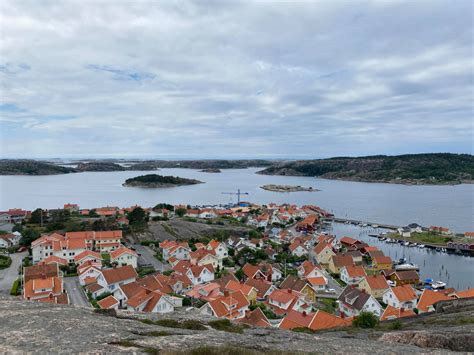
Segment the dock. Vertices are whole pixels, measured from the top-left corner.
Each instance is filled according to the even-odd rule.
[[[341,223],[347,223],[357,225],[361,224],[365,224],[368,226],[377,225],[378,228],[382,228],[394,230],[398,230],[401,226],[392,225],[388,224],[383,224],[375,222],[371,222],[358,220],[350,219],[335,217],[331,217],[329,218],[325,218],[324,220],[332,222]]]

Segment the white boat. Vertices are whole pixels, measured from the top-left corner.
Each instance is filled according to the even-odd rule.
[[[410,263],[405,263],[403,264],[395,265],[395,270],[400,271],[410,270],[414,270],[418,271],[419,269],[418,265]]]
[[[441,281],[436,281],[431,284],[431,287],[436,290],[437,289],[444,289],[446,287],[446,283],[445,283]]]
[[[373,229],[374,228],[378,228],[379,226],[376,224],[372,224]]]
[[[411,244],[408,242],[404,242],[403,244],[404,246],[408,246]]]
[[[419,244],[418,247],[421,248],[425,248],[425,245],[423,244]]]

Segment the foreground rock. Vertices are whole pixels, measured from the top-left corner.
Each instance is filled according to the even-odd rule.
[[[319,191],[321,190],[315,189],[311,187],[304,187],[297,185],[298,186],[288,185],[280,185],[268,184],[266,185],[261,186],[261,190],[262,189],[275,192],[294,192],[305,191],[312,192]]]
[[[424,348],[408,344],[401,344],[396,338],[401,334],[416,334],[415,330],[404,332],[394,332],[391,338],[383,331],[381,338],[378,332],[353,331],[349,332],[343,331],[309,334],[273,329],[245,329],[241,334],[214,330],[208,324],[208,317],[185,311],[164,315],[150,315],[151,320],[164,319],[173,319],[180,322],[187,320],[199,325],[204,330],[174,328],[142,323],[146,315],[136,315],[137,319],[127,319],[133,316],[128,313],[97,313],[90,309],[71,306],[64,306],[23,301],[17,299],[0,297],[0,347],[3,352],[32,352],[55,353],[59,352],[76,353],[115,353],[119,352],[136,353],[159,353],[174,354],[198,349],[203,353],[219,353],[221,347],[231,347],[236,350],[232,354],[278,353],[283,354],[311,353],[404,354],[422,352],[440,353],[445,351],[433,351],[433,347],[441,347],[451,349],[451,345],[443,341],[431,341],[421,344]],[[463,331],[465,344],[472,344],[472,326],[466,326]],[[455,339],[449,324],[444,324],[444,337]],[[429,323],[425,323],[421,332],[428,333],[430,329]],[[426,321],[431,317],[421,317]],[[473,350],[466,347],[465,351]]]

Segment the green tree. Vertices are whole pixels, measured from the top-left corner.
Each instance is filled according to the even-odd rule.
[[[375,328],[378,323],[378,317],[373,314],[374,313],[368,312],[361,312],[357,317],[356,316],[352,322],[352,326],[359,328]]]
[[[39,224],[46,222],[46,218],[47,216],[46,212],[39,208],[37,209],[36,209],[32,212],[30,220],[30,223]]]
[[[186,213],[187,212],[186,209],[182,208],[177,208],[175,212],[178,217],[183,217]]]
[[[145,222],[147,219],[147,214],[145,210],[140,207],[137,207],[128,213],[127,217],[129,220],[130,224],[139,223]]]
[[[235,276],[238,280],[242,280],[244,276],[244,273],[242,269],[240,269],[235,272]]]
[[[22,233],[22,237],[20,240],[20,245],[25,246],[30,246],[32,242],[38,238],[39,238],[40,234],[38,231],[32,228],[26,228],[20,233]]]

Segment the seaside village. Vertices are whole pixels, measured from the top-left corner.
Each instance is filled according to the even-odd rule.
[[[123,230],[81,231],[45,234],[31,242],[30,265],[22,267],[18,293],[26,300],[62,304],[73,303],[64,286],[66,277],[77,277],[80,289],[92,307],[104,309],[120,309],[125,312],[166,313],[178,311],[192,311],[219,318],[224,318],[256,327],[276,327],[284,329],[306,328],[317,330],[349,326],[355,317],[364,312],[370,312],[382,321],[415,316],[419,314],[434,311],[436,302],[474,296],[474,289],[456,290],[452,288],[436,289],[424,285],[415,269],[395,269],[393,260],[375,247],[348,236],[335,237],[318,231],[322,220],[333,216],[316,206],[270,205],[260,206],[243,203],[231,208],[191,208],[187,206],[175,206],[171,208],[145,209],[148,220],[164,220],[178,218],[177,211],[182,210],[179,217],[198,223],[227,219],[252,227],[247,235],[231,235],[208,239],[142,241],[142,245],[162,267],[152,267],[151,263],[140,261],[142,256],[126,238]],[[93,214],[99,218],[114,218],[120,227],[128,225],[127,214],[137,206],[126,209],[114,207],[95,208]],[[0,236],[0,241],[8,247],[18,242],[22,235],[16,232]],[[78,215],[90,215],[92,210],[85,210],[74,204],[65,204],[64,209]],[[13,210],[10,222],[19,223],[28,217],[28,211]],[[0,214],[4,218],[8,211]]]

